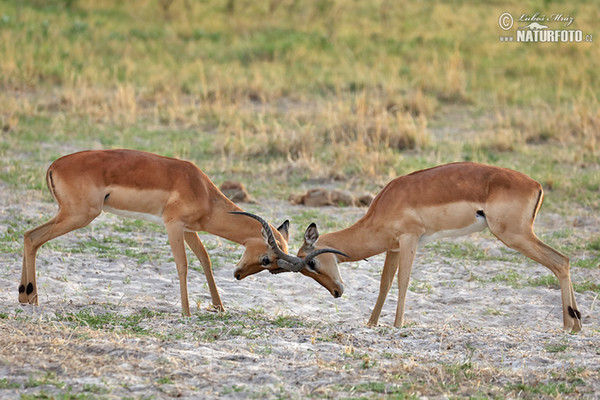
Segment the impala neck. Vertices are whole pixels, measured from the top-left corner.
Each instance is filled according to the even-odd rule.
[[[215,235],[239,244],[245,245],[248,239],[255,238],[261,238],[261,224],[257,221],[248,217],[229,213],[233,211],[244,211],[220,192],[214,198],[212,206],[212,211],[209,215],[205,216],[202,230]]]
[[[369,222],[363,219],[358,221],[353,225],[343,230],[321,235],[318,242],[319,247],[330,247],[343,252],[350,257],[346,257],[339,255],[337,257],[340,262],[345,262],[362,260],[381,253],[390,248],[386,246],[388,244],[387,236],[375,227],[370,226]]]

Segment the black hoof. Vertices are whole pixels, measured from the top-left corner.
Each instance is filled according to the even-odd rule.
[[[569,306],[568,309],[569,315],[573,318],[580,320],[581,320],[581,313],[577,310]]]

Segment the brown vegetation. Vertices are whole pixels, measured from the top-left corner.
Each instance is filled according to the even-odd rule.
[[[257,203],[250,195],[246,189],[243,183],[236,181],[225,181],[219,188],[224,195],[232,201],[238,203]]]
[[[308,190],[305,194],[291,194],[288,199],[290,203],[297,205],[304,205],[310,207],[337,206],[347,206],[368,207],[375,196],[369,193],[358,195],[351,194],[345,191],[325,189],[326,188],[316,188]]]

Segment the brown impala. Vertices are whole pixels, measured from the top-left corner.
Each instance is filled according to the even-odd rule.
[[[224,196],[205,174],[196,166],[190,162],[134,150],[99,150],[79,152],[62,157],[49,166],[46,176],[47,184],[59,207],[57,215],[46,223],[25,233],[24,238],[24,254],[21,281],[19,288],[19,302],[38,305],[35,257],[40,246],[52,239],[87,225],[97,217],[103,210],[123,216],[145,219],[165,225],[178,273],[180,286],[182,310],[184,315],[190,315],[187,287],[187,275],[188,267],[184,245],[184,240],[200,261],[206,277],[214,307],[223,311],[223,305],[217,290],[209,257],[196,231],[205,231],[243,245],[246,249],[234,273],[239,276],[239,270],[254,273],[267,269],[297,271],[304,268],[305,264],[323,251],[316,251],[304,260],[287,254],[288,220],[275,231],[261,218],[245,212]],[[242,214],[253,218],[244,218],[237,214]]]
[[[395,275],[398,270],[399,293],[394,326],[402,326],[408,283],[417,247],[429,241],[444,237],[465,235],[488,228],[500,241],[550,269],[558,278],[561,291],[564,330],[576,332],[581,330],[581,315],[577,308],[570,276],[569,259],[538,239],[533,231],[533,223],[543,201],[543,191],[540,184],[523,174],[512,170],[479,164],[461,162],[434,167],[397,178],[389,183],[375,198],[365,216],[347,229],[319,236],[316,225],[312,223],[305,232],[305,240],[297,256],[302,256],[323,247],[337,249],[347,255],[323,254],[309,261],[306,268],[313,274],[339,277],[337,263],[355,261],[386,252],[378,298],[368,324],[372,326],[377,325],[382,307]]]

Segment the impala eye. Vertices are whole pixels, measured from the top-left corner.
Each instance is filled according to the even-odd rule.
[[[261,264],[264,266],[270,265],[271,261],[268,257],[269,256],[264,256],[261,260]]]
[[[307,264],[309,268],[310,268],[316,271],[316,263],[314,259],[311,259]]]

